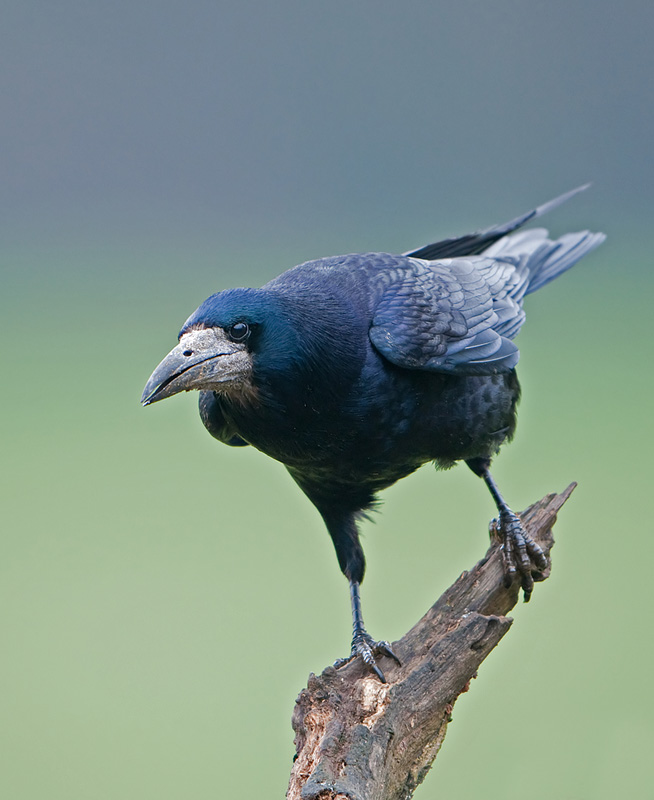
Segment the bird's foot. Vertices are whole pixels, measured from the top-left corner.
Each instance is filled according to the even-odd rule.
[[[401,662],[397,656],[393,651],[389,643],[385,641],[376,641],[364,630],[355,634],[352,640],[351,653],[349,657],[336,661],[334,665],[337,668],[348,663],[358,656],[360,656],[368,668],[372,670],[383,683],[387,682],[384,674],[376,662],[376,656],[386,656],[392,658],[401,667]]]
[[[502,542],[502,556],[504,571],[504,583],[507,588],[511,586],[515,578],[519,576],[524,595],[524,601],[529,602],[534,586],[534,578],[538,579],[548,566],[548,561],[547,557],[541,548],[525,530],[518,516],[510,510],[500,512],[499,520],[499,530]]]

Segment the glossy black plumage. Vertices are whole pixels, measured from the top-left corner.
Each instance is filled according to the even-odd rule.
[[[572,192],[501,227],[427,246],[404,256],[381,253],[354,254],[311,261],[286,272],[259,289],[234,289],[212,295],[189,317],[180,334],[180,343],[156,370],[143,393],[146,404],[182,390],[200,389],[200,416],[210,434],[231,446],[251,445],[280,461],[321,514],[334,543],[341,570],[350,581],[354,620],[353,655],[358,654],[383,678],[373,654],[393,655],[386,643],[374,643],[362,625],[358,588],[366,568],[355,521],[371,506],[377,493],[430,460],[445,468],[462,459],[487,482],[497,504],[504,533],[507,576],[520,572],[527,600],[533,584],[531,570],[543,567],[542,555],[528,539],[487,473],[491,458],[515,430],[519,385],[514,369],[519,355],[513,340],[524,320],[523,298],[563,272],[603,240],[603,235],[582,232],[551,241],[543,229],[512,233],[516,228],[566,199]]]

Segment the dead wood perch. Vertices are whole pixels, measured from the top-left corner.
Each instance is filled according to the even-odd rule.
[[[495,540],[482,560],[470,572],[464,572],[402,639],[391,645],[403,664],[399,668],[391,659],[384,659],[383,669],[389,683],[383,684],[363,668],[360,658],[338,669],[330,666],[319,676],[312,675],[297,699],[292,722],[295,733],[296,755],[286,800],[408,800],[427,773],[441,746],[455,701],[466,690],[482,662],[508,630],[513,620],[505,616],[517,603],[519,591],[517,580],[508,590],[504,586],[499,543]],[[520,515],[526,529],[548,555],[553,545],[552,529],[558,512],[576,486],[572,484],[562,493],[548,495]],[[548,578],[549,570],[539,578]]]

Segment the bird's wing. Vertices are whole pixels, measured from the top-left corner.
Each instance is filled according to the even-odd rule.
[[[378,279],[381,290],[373,315],[369,336],[377,351],[392,363],[403,368],[461,374],[489,374],[511,370],[518,363],[519,351],[509,338],[516,333],[524,318],[521,301],[527,279],[518,273],[513,263],[484,257],[473,257],[469,259],[447,259],[436,262],[408,259],[405,266],[379,274]]]
[[[428,260],[476,255],[480,254],[497,241],[530,221],[547,213],[565,202],[578,193],[587,189],[590,184],[586,184],[564,194],[506,223],[496,225],[484,230],[473,233],[447,239],[434,243],[429,244],[404,254],[408,256]]]

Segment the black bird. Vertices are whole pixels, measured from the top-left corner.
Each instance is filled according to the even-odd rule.
[[[476,233],[434,243],[402,255],[370,253],[323,258],[296,266],[258,289],[231,289],[212,295],[188,318],[179,335],[179,343],[154,370],[143,392],[142,403],[148,405],[182,391],[200,389],[199,412],[206,429],[218,440],[232,446],[251,445],[282,463],[320,513],[334,544],[340,568],[349,581],[353,619],[352,657],[358,655],[384,681],[374,655],[395,656],[387,643],[374,641],[363,625],[359,590],[366,566],[356,523],[373,507],[377,493],[431,460],[443,469],[462,459],[487,484],[498,509],[507,586],[518,574],[527,602],[533,587],[533,576],[547,567],[546,558],[502,497],[489,471],[492,456],[514,434],[520,389],[515,369],[520,352],[512,341],[524,321],[523,298],[558,276],[604,240],[604,234],[585,231],[550,240],[545,229],[515,230],[568,199],[583,186],[505,224]]]

